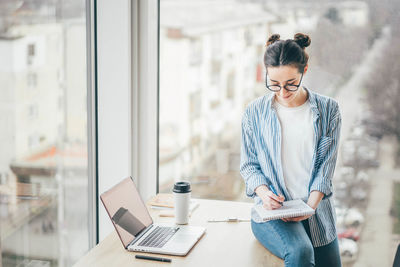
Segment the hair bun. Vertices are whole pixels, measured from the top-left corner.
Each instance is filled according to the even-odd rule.
[[[266,46],[268,46],[279,40],[280,40],[280,35],[278,34],[274,34],[270,36],[266,44]]]
[[[309,46],[311,42],[311,40],[309,36],[305,34],[301,33],[296,33],[294,36],[294,41],[303,49]]]

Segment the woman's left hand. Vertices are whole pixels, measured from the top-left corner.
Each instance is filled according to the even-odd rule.
[[[316,210],[319,203],[322,199],[324,195],[322,192],[316,191],[312,191],[307,202],[308,205],[315,210]],[[300,221],[305,220],[312,216],[313,215],[305,215],[307,216],[302,216],[290,218],[283,218],[282,220],[286,222],[288,222],[292,221],[296,222]]]
[[[282,220],[286,222],[292,221],[296,222],[300,221],[305,220],[312,216],[313,215],[308,215],[304,216],[297,217],[287,218],[283,218]]]

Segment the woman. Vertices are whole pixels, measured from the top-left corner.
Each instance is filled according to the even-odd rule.
[[[267,209],[278,209],[283,200],[302,199],[315,210],[315,215],[262,222],[253,209],[251,226],[254,234],[260,243],[277,256],[284,259],[285,266],[341,266],[335,223],[336,220],[332,197],[332,178],[336,163],[341,124],[341,117],[337,102],[330,98],[316,93],[301,85],[302,80],[308,69],[308,56],[304,49],[311,44],[310,36],[298,32],[293,39],[281,40],[278,34],[272,35],[268,40],[264,60],[267,73],[266,86],[272,93],[268,96],[263,96],[256,99],[247,106],[242,119],[242,136],[240,172],[245,181],[247,196],[254,198],[256,204],[262,204]],[[270,189],[270,185],[277,192],[276,196]]]

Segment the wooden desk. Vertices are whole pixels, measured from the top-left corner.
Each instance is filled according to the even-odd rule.
[[[284,266],[283,261],[269,252],[257,241],[252,232],[250,222],[225,222],[211,223],[207,222],[208,218],[224,218],[230,216],[235,216],[239,218],[250,218],[251,203],[199,199],[200,205],[193,213],[189,221],[189,225],[197,225],[206,227],[206,232],[199,241],[185,257],[145,253],[133,252],[129,252],[124,249],[115,231],[108,236],[75,264],[74,267],[103,266],[158,266],[162,265],[191,267],[198,266],[249,266],[253,267],[260,266]],[[136,259],[135,254],[160,256],[172,259],[172,263],[167,263]],[[149,210],[154,221],[159,222],[173,222],[175,218],[161,217],[158,216],[159,211],[151,208]]]

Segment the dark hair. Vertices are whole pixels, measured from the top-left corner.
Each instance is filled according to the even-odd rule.
[[[294,35],[294,39],[280,40],[280,34],[274,34],[270,36],[266,44],[267,48],[264,55],[264,61],[265,67],[276,67],[280,66],[291,65],[298,68],[299,72],[303,74],[304,69],[308,62],[309,57],[307,53],[305,52],[305,48],[309,46],[311,42],[310,36],[302,33],[297,33]]]

